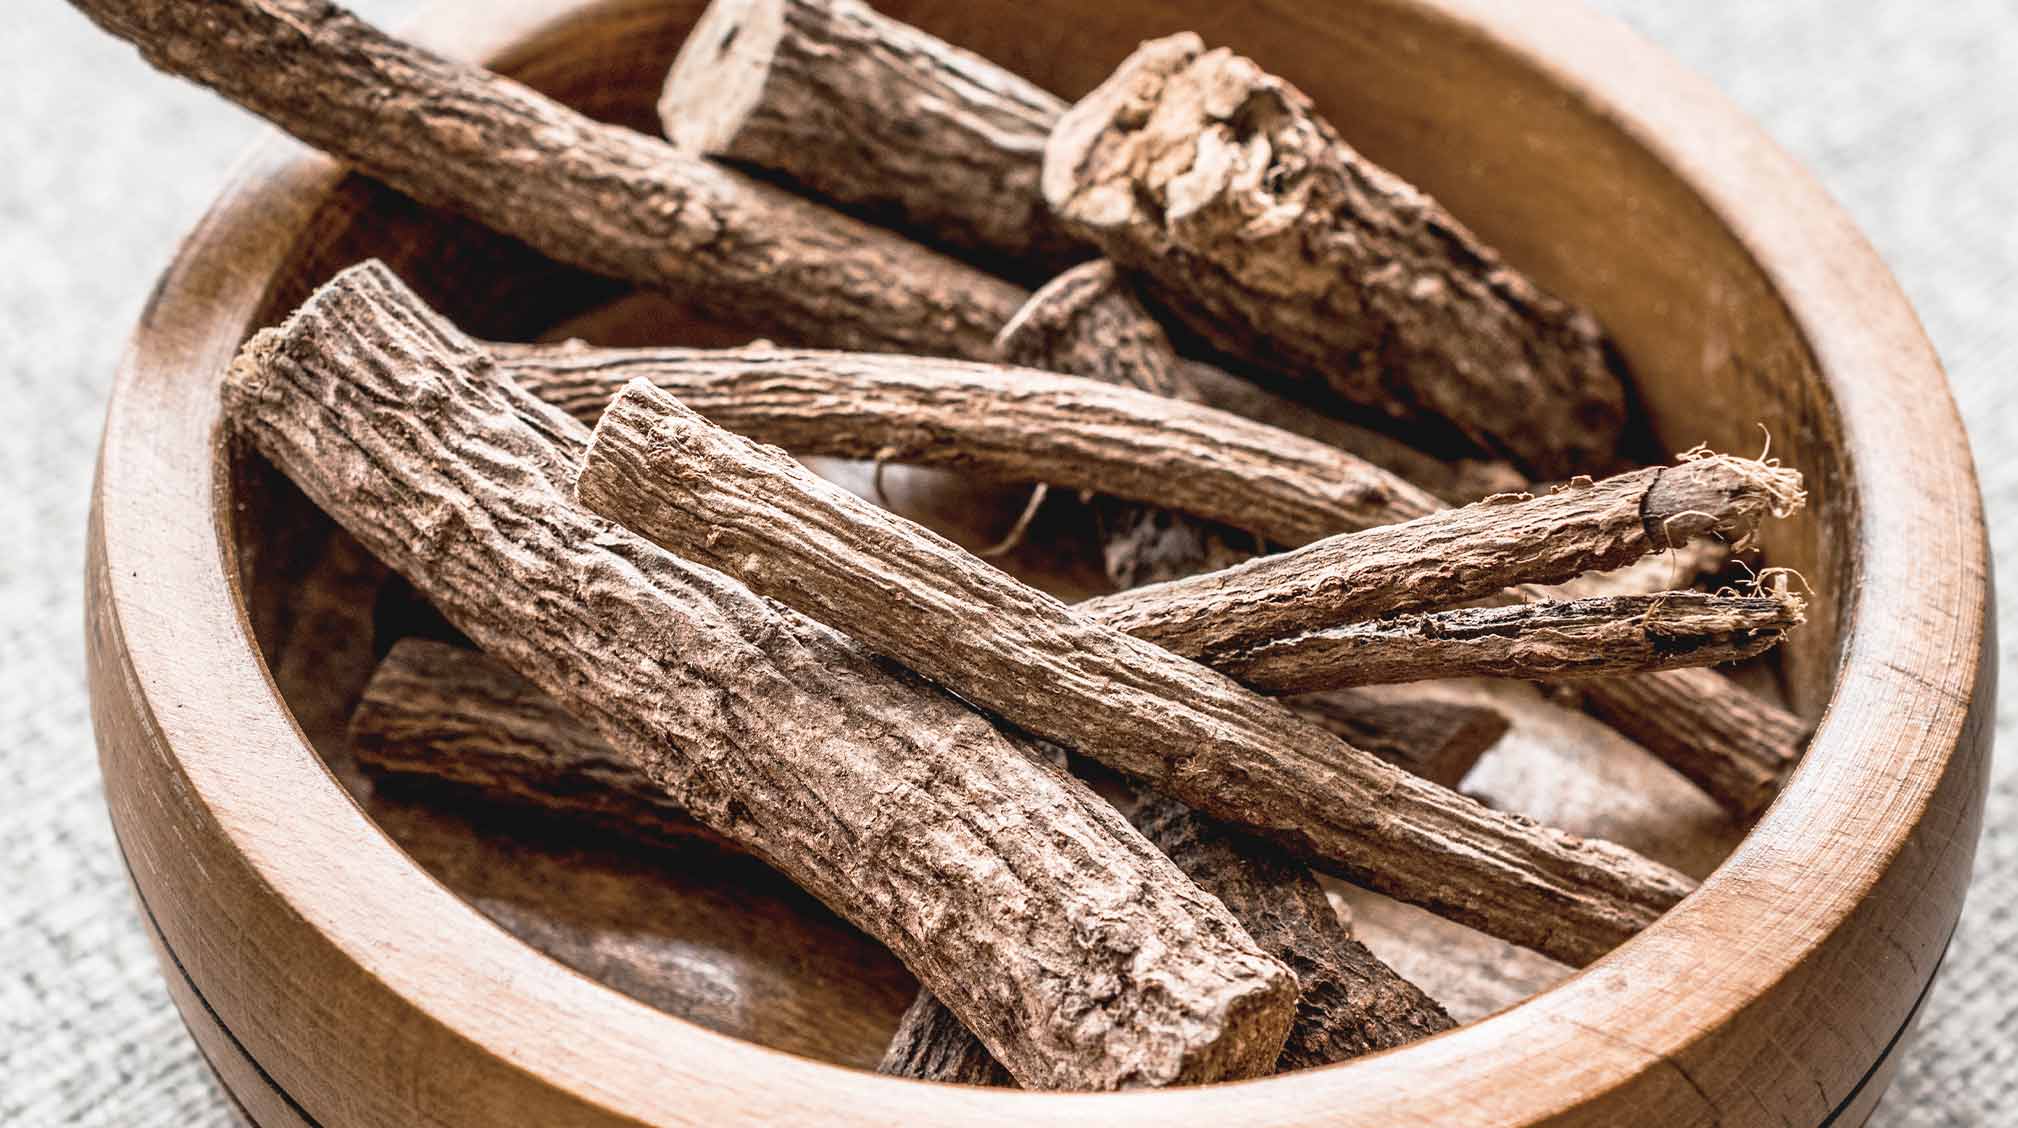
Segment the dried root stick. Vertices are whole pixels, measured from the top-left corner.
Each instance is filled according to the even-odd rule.
[[[580,346],[496,346],[500,363],[517,382],[583,420],[593,421],[628,379],[648,379],[723,427],[796,453],[909,462],[977,470],[1004,482],[1042,482],[1144,501],[1238,527],[1278,543],[1301,544],[1337,532],[1408,520],[1442,508],[1437,498],[1348,453],[1208,408],[1085,379],[1004,366],[908,356],[762,348],[731,350],[585,348]]]
[[[450,208],[520,240],[558,261],[675,294],[708,313],[770,324],[806,343],[990,358],[995,333],[1028,296],[1022,289],[892,235],[628,129],[600,123],[480,67],[452,61],[392,38],[328,0],[72,0],[73,5],[117,37],[130,40],[156,67],[206,85],[299,138],[424,203]]]
[[[939,246],[981,258],[997,269],[1025,277],[1044,278],[1092,252],[1064,232],[1039,190],[1045,144],[1068,104],[1014,73],[852,0],[713,0],[670,69],[659,108],[666,135],[677,148],[781,173],[811,193]],[[1108,263],[1081,265],[1034,297],[1019,317],[1023,333],[1142,339],[1143,348],[1122,356],[1057,369],[1168,395],[1180,395],[1350,451],[1458,504],[1524,484],[1524,479],[1501,461],[1442,462],[1389,438],[1279,397],[1210,365],[1175,359],[1163,334]],[[1127,297],[1112,321],[1098,295],[1109,290]],[[1039,368],[1028,352],[1004,358]]]
[[[648,378],[725,427],[795,451],[867,458],[887,450],[902,458],[976,468],[1008,481],[1048,480],[1211,516],[1284,543],[1307,543],[1311,531],[1366,530],[1434,512],[1433,540],[1416,540],[1424,529],[1402,526],[1261,560],[1224,572],[1120,594],[1089,607],[1129,631],[1153,632],[1160,644],[1203,655],[1214,645],[1215,628],[1183,641],[1209,609],[1245,605],[1256,638],[1290,630],[1269,616],[1281,583],[1302,584],[1306,607],[1329,608],[1334,623],[1420,605],[1409,592],[1430,591],[1445,604],[1486,597],[1518,574],[1459,577],[1441,564],[1450,553],[1466,559],[1480,538],[1490,538],[1535,562],[1534,583],[1558,581],[1711,535],[1742,542],[1765,514],[1790,511],[1801,502],[1798,474],[1766,464],[1716,456],[1570,487],[1532,499],[1502,497],[1457,510],[1319,443],[1301,447],[1274,431],[1113,386],[963,363],[788,350],[631,350],[499,345],[501,364],[531,390],[592,421],[627,378]],[[1806,727],[1799,719],[1712,671],[1645,674],[1649,688],[1588,681],[1579,690],[1592,712],[1643,744],[1740,816],[1759,809],[1797,758]],[[1340,512],[1340,498],[1369,500]]]
[[[499,379],[485,352],[428,310],[380,265],[366,263],[324,286],[282,328],[257,335],[234,364],[223,393],[229,422],[361,543],[406,578],[460,630],[590,724],[689,815],[742,844],[894,951],[1027,1087],[1100,1089],[1252,1075],[1273,1065],[1292,1017],[1296,987],[1290,974],[1096,795],[953,698],[897,671],[831,629],[763,600],[727,577],[674,556],[579,507],[567,486],[588,437],[582,425]]]
[[[1752,657],[1778,644],[1786,632],[1805,620],[1805,601],[1785,591],[1746,597],[1672,591],[1656,595],[1558,601],[1398,615],[1279,638],[1211,655],[1209,664],[1237,680],[1281,693],[1459,677],[1498,677],[1534,680],[1609,678],[1677,668],[1711,666]]]
[[[1194,33],[1147,42],[1062,118],[1047,144],[1041,187],[1059,218],[1116,262],[1147,277],[1174,312],[1222,351],[1331,387],[1347,400],[1403,417],[1440,419],[1539,478],[1556,478],[1609,468],[1626,419],[1624,387],[1609,365],[1601,332],[1592,317],[1539,290],[1427,196],[1352,150],[1295,87],[1226,49],[1208,51]]]
[[[1804,498],[1799,474],[1761,463],[1717,455],[1628,472],[1595,483],[1583,478],[1541,496],[1503,495],[1407,521],[1340,535],[1213,573],[1089,600],[1081,608],[1128,632],[1209,664],[1213,655],[1384,615],[1457,606],[1496,596],[1515,585],[1561,583],[1590,572],[1611,570],[1706,536],[1747,543],[1767,517],[1785,517],[1799,508]]]
[[[1295,969],[1301,989],[1296,1022],[1276,1068],[1287,1071],[1322,1065],[1401,1045],[1455,1026],[1444,1009],[1351,937],[1310,872],[1278,847],[1227,831],[1178,802],[1152,796],[1141,798],[1130,810],[1131,821],[1190,876],[1227,906],[1262,946]],[[1007,1076],[956,1018],[926,990],[905,1014],[878,1071],[890,1074],[969,1084],[1001,1085]]]
[[[1388,893],[1570,963],[1585,964],[1648,923],[1693,887],[1684,876],[1615,845],[1576,838],[1487,808],[1393,768],[1216,673],[1087,618],[1011,579],[948,542],[813,476],[788,457],[715,427],[648,383],[636,382],[604,414],[577,483],[583,503],[680,552],[728,570],[753,588],[798,607],[1037,735],[1091,756],[1234,827],[1274,839],[1299,855]]]
[[[714,0],[699,19],[670,70],[659,107],[666,136],[683,151],[732,160],[784,173],[812,193],[915,233],[926,242],[985,256],[1041,277],[1092,253],[1055,222],[1038,189],[1044,143],[1066,106],[1060,99],[996,65],[852,0]]]

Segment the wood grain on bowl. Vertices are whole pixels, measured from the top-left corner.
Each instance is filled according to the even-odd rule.
[[[1857,1124],[1882,1090],[1958,914],[1980,817],[1994,685],[1986,560],[1975,479],[1937,363],[1901,294],[1862,239],[1814,184],[1710,89],[1610,22],[1556,0],[1507,9],[1477,0],[1370,0],[1356,5],[891,1],[888,13],[985,54],[1066,98],[1091,89],[1138,40],[1188,26],[1299,84],[1362,152],[1420,183],[1544,286],[1592,308],[1630,362],[1655,445],[1751,451],[1763,423],[1781,459],[1806,473],[1811,508],[1767,534],[1769,557],[1815,580],[1810,627],[1786,647],[1785,689],[1817,735],[1782,796],[1688,901],[1576,976],[1540,967],[1477,975],[1467,1019],[1551,982],[1535,997],[1415,1046],[1293,1076],[1211,1088],[1100,1096],[992,1092],[898,1081],[763,1047],[666,1014],[523,943],[373,821],[309,738],[370,673],[369,650],[325,662],[262,659],[301,604],[318,519],[262,465],[217,446],[217,382],[239,345],[344,265],[376,254],[471,332],[527,340],[618,292],[359,179],[283,140],[266,143],[191,237],[138,326],[110,410],[94,496],[87,589],[93,707],[115,827],[190,1028],[244,1104],[263,1124],[668,1124],[694,1120],[995,1122],[1080,1116],[1113,1123],[1560,1124]],[[700,5],[679,0],[522,0],[506,5],[445,2],[421,25],[420,41],[493,65],[596,116],[649,128],[660,81]],[[1570,828],[1589,828],[1694,872],[1721,853],[1713,811],[1682,789],[1666,814],[1705,819],[1700,836],[1662,847],[1619,811],[1549,809],[1498,750],[1467,784]],[[1355,905],[1356,926],[1376,953],[1447,1002],[1454,994],[1405,959],[1435,927],[1371,902]],[[1649,762],[1626,809],[1680,783]],[[1592,771],[1634,772],[1624,751],[1579,762]],[[851,1046],[797,1051],[862,1061],[864,1033]],[[852,974],[838,946],[821,974]]]

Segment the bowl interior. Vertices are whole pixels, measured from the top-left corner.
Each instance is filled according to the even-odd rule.
[[[1016,5],[884,0],[878,7],[991,57],[1070,97],[1093,85],[1141,38],[1186,28],[1251,55],[1304,87],[1359,148],[1424,186],[1526,270],[1598,311],[1628,360],[1657,445],[1674,451],[1700,442],[1751,454],[1770,432],[1775,455],[1808,475],[1810,510],[1770,531],[1764,548],[1772,563],[1798,568],[1817,590],[1810,623],[1778,661],[1741,672],[1751,685],[1818,716],[1842,649],[1839,592],[1850,580],[1847,475],[1835,415],[1808,348],[1769,283],[1728,228],[1642,145],[1508,49],[1422,6],[1393,4],[1231,7],[1200,0],[1091,6],[1044,0]],[[842,1064],[873,1065],[916,985],[889,954],[762,866],[697,845],[648,845],[463,796],[377,786],[354,769],[343,726],[376,659],[398,637],[449,629],[263,462],[246,458],[234,468],[236,534],[252,626],[284,698],[333,773],[416,862],[503,927],[566,964],[673,1014],[767,1045]],[[517,244],[354,177],[327,198],[271,283],[259,323],[277,321],[343,265],[378,256],[472,333],[503,340],[577,334],[609,343],[729,343],[767,329],[700,324],[670,303],[550,263]],[[1579,832],[1613,839],[1703,876],[1743,835],[1676,775],[1591,721],[1551,707],[1525,686],[1494,687],[1517,726],[1465,784],[1484,799]],[[497,67],[596,116],[649,130],[658,82],[701,5],[697,0],[604,0],[556,24]],[[1557,983],[1568,969],[1375,896],[1340,886],[1362,939],[1467,1020]],[[934,474],[897,472],[886,485],[898,506],[972,545],[992,539],[1020,508],[1021,492]],[[1092,588],[1097,575],[1066,507],[1014,562],[1014,569],[1069,596]],[[868,490],[861,467],[823,465],[842,482]]]

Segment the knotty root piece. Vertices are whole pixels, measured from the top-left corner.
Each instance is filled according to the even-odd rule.
[[[1446,787],[1456,788],[1480,758],[1512,727],[1508,718],[1483,697],[1470,704],[1416,691],[1413,687],[1371,687],[1301,695],[1287,701],[1296,713],[1328,730],[1341,739],[1411,773]]]
[[[351,746],[360,763],[376,774],[426,778],[566,814],[649,840],[706,840],[729,848],[740,848],[691,817],[628,758],[516,672],[478,650],[424,639],[408,638],[395,643],[374,671],[350,720]]]
[[[424,306],[378,263],[351,268],[320,290],[281,328],[256,335],[233,365],[223,391],[229,422],[358,540],[406,578],[459,629],[595,728],[693,817],[763,858],[896,953],[1027,1087],[1104,1089],[1254,1075],[1276,1059],[1294,1007],[1294,978],[1096,795],[955,699],[901,673],[832,629],[757,597],[739,583],[659,549],[576,505],[568,485],[588,437],[582,425],[499,378],[484,352]]]
[[[1141,795],[1128,808],[1131,821],[1193,879],[1227,906],[1262,946],[1295,969],[1301,988],[1297,1018],[1277,1066],[1279,1073],[1328,1064],[1414,1041],[1457,1025],[1441,1006],[1392,970],[1354,939],[1311,873],[1277,846],[1227,831],[1177,801]],[[1003,1075],[981,1045],[929,992],[922,992],[901,1023],[878,1070],[883,1073],[970,1084],[1000,1085]]]
[[[851,0],[714,0],[698,21],[670,70],[659,107],[666,134],[682,151],[732,159],[786,174],[813,192],[950,248],[992,255],[1040,277],[1092,253],[1060,229],[1038,191],[1044,144],[1066,103],[1005,69]]]
[[[1215,410],[1076,377],[1001,366],[920,357],[766,348],[719,350],[497,346],[502,368],[529,390],[585,421],[595,421],[626,380],[646,378],[726,429],[799,453],[894,460],[975,470],[1007,482],[1046,482],[1185,511],[1285,544],[1301,544],[1333,533],[1408,520],[1442,508],[1437,498],[1350,454]]]
[[[298,138],[423,202],[459,211],[562,262],[676,294],[707,313],[774,325],[805,343],[990,358],[994,334],[1025,300],[1024,291],[895,236],[621,127],[599,123],[509,80],[392,39],[328,0],[71,0],[106,31],[135,43],[152,65],[210,87]]]
[[[1537,477],[1558,478],[1611,466],[1626,414],[1623,386],[1607,362],[1602,334],[1592,317],[1539,290],[1427,196],[1354,152],[1296,88],[1244,58],[1185,33],[1144,43],[1108,80],[1064,114],[1046,147],[1041,190],[1068,229],[1094,243],[1118,264],[1146,275],[1192,328],[1224,352],[1332,386],[1343,398],[1406,418],[1429,416],[1447,421],[1488,451],[1503,454]]]
[[[1560,583],[1594,570],[1613,569],[1704,536],[1747,542],[1766,517],[1790,514],[1799,496],[1799,473],[1721,457],[1637,470],[1597,482],[1582,478],[1539,497],[1511,493],[1397,524],[1331,537],[1291,552],[1262,557],[1221,571],[1087,601],[1081,608],[1129,633],[1214,665],[1212,657],[1381,615],[1455,606],[1495,596],[1514,585]]]
[[[1212,365],[1180,357],[1162,327],[1138,299],[1131,284],[1108,259],[1077,265],[1040,288],[998,335],[997,347],[1004,362],[1080,375],[1200,403],[1346,450],[1456,505],[1498,493],[1525,489],[1528,480],[1505,462],[1470,460],[1445,461],[1422,453],[1397,440],[1286,399]]]
[[[1778,644],[1785,632],[1805,621],[1805,600],[1788,592],[1733,597],[1697,592],[1673,592],[1650,596],[1629,596],[1409,614],[1329,628],[1210,655],[1210,665],[1245,683],[1268,686],[1272,692],[1302,692],[1349,686],[1480,676],[1540,680],[1581,679],[1695,666],[1710,666],[1752,657]]]
[[[429,779],[579,818],[650,841],[704,838],[718,845],[735,846],[694,821],[622,755],[519,675],[478,650],[411,637],[395,644],[377,668],[351,721],[352,744],[362,763],[378,774]],[[1200,886],[1223,901],[1261,946],[1297,970],[1300,987],[1298,1014],[1277,1069],[1299,1068],[1401,1043],[1449,1024],[1440,1009],[1349,940],[1331,912],[1315,913],[1309,874],[1265,842],[1222,834],[1183,806],[1151,798],[1158,812],[1150,824],[1141,808],[1131,808],[1131,819]],[[973,1084],[1011,1084],[1008,1074],[952,1014],[934,999],[908,1012],[885,1061],[885,1072]],[[1454,753],[1454,724],[1486,711],[1429,702],[1420,710],[1370,701],[1338,705],[1336,715],[1395,755],[1416,762],[1436,762]]]
[[[1690,879],[1613,844],[1582,839],[1492,810],[1394,768],[1211,671],[1084,617],[992,568],[946,540],[816,478],[784,454],[717,428],[647,382],[636,381],[604,413],[576,486],[588,506],[832,625],[1034,734],[1077,750],[1237,828],[1262,835],[1369,886],[1570,963],[1584,965],[1646,925],[1694,887]]]

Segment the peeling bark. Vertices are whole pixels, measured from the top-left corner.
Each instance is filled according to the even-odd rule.
[[[603,415],[576,486],[588,506],[828,623],[1037,735],[1093,757],[1236,828],[1267,837],[1348,877],[1564,961],[1584,965],[1643,927],[1694,887],[1688,878],[1615,845],[1579,838],[1492,810],[1395,769],[1211,671],[1078,614],[1015,581],[935,535],[823,482],[783,454],[717,428],[645,381],[631,384]]]
[[[281,328],[256,335],[232,367],[223,392],[229,422],[362,543],[417,587],[455,626],[591,725],[693,817],[763,858],[898,955],[1027,1087],[1104,1089],[1247,1076],[1266,1070],[1278,1054],[1294,1006],[1294,979],[1102,800],[958,701],[879,660],[834,630],[759,598],[730,578],[678,558],[579,507],[567,486],[588,436],[581,425],[498,377],[485,352],[428,310],[380,265],[355,266],[321,289]]]
[[[1805,602],[1785,592],[1748,597],[1672,591],[1656,595],[1560,601],[1400,615],[1274,639],[1243,648],[1214,652],[1201,659],[1237,680],[1282,693],[1449,678],[1488,677],[1560,681],[1721,664],[1754,656],[1778,644],[1785,632],[1805,621]]]
[[[1541,291],[1427,196],[1351,149],[1296,88],[1225,49],[1208,51],[1194,33],[1147,42],[1059,121],[1047,145],[1041,189],[1068,229],[1092,242],[1122,267],[1141,272],[1191,328],[1224,352],[1329,386],[1350,402],[1387,411],[1399,419],[1437,418],[1540,478],[1557,478],[1610,467],[1626,418],[1624,387],[1607,362],[1602,334],[1591,316]]]
[[[1768,516],[1788,516],[1802,505],[1799,474],[1753,461],[1717,456],[1629,472],[1595,483],[1581,479],[1537,497],[1514,493],[1398,523],[1327,538],[1294,551],[1263,557],[1209,574],[1089,600],[1080,608],[1126,631],[1189,657],[1210,661],[1212,656],[1383,615],[1453,607],[1497,596],[1516,585],[1561,583],[1595,570],[1614,569],[1697,538],[1718,537],[1735,544],[1749,541]]]

